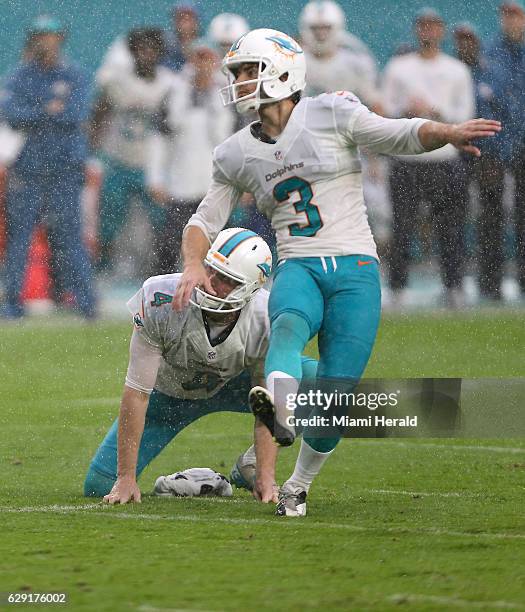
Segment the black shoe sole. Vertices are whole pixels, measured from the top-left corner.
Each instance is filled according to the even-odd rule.
[[[276,422],[274,405],[269,399],[265,392],[257,390],[250,397],[250,407],[252,412],[269,430],[276,443],[280,446],[285,447],[290,446],[294,443],[295,438],[291,433]]]

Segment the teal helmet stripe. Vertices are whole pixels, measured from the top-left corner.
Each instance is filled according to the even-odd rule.
[[[245,230],[236,234],[227,240],[219,250],[218,252],[225,257],[229,256],[237,246],[249,238],[257,236],[255,232],[249,230]]]

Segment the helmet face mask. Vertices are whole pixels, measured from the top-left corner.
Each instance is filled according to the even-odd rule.
[[[244,299],[246,292],[246,283],[239,279],[235,279],[229,274],[211,265],[206,260],[205,264],[208,269],[214,273],[218,274],[231,281],[235,281],[235,285],[228,294],[223,297],[215,296],[208,293],[199,287],[195,287],[195,299],[190,299],[190,303],[209,313],[231,313],[241,310],[248,301]]]
[[[262,58],[257,62],[241,62],[238,64],[232,64],[222,70],[228,78],[228,85],[219,90],[224,106],[235,104],[239,113],[244,113],[258,110],[260,106],[264,102],[262,86],[265,80],[264,73],[266,69],[266,64]],[[247,63],[253,63],[257,65],[258,69],[258,73],[256,78],[243,81],[237,83],[237,74],[240,67]],[[254,91],[241,96],[238,95],[238,89],[251,85],[255,85]],[[273,100],[266,98],[270,102],[275,101]]]
[[[224,105],[236,104],[238,111],[242,113],[259,109],[261,105],[276,102],[290,97],[295,93],[303,90],[306,85],[306,66],[302,49],[294,40],[285,34],[272,29],[258,29],[245,34],[233,44],[223,61],[223,72],[229,77],[229,84],[220,90]],[[236,75],[244,64],[258,64],[258,72],[255,78],[238,82]],[[246,95],[238,96],[239,89],[255,84],[254,90]]]
[[[220,275],[218,279],[233,286],[230,292],[223,297],[211,295],[201,287],[196,287],[190,300],[191,304],[206,312],[213,313],[229,313],[241,310],[264,284],[271,272],[271,266],[272,258],[270,249],[264,240],[252,231],[241,228],[233,228],[221,231],[207,253],[204,263],[211,273]]]

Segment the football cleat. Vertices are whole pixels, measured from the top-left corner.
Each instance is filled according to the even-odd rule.
[[[275,405],[272,396],[268,390],[260,386],[254,386],[249,393],[249,403],[252,413],[268,428],[277,444],[284,447],[292,445],[295,440],[295,432],[293,427],[280,423],[276,416],[275,409]]]
[[[306,516],[306,499],[307,495],[306,491],[298,487],[294,487],[287,483],[285,483],[281,488],[279,492],[279,500],[277,505],[275,514],[278,516],[284,516],[293,517]]]
[[[243,453],[238,458],[231,470],[229,477],[230,482],[238,488],[243,488],[251,492],[253,491],[256,474],[256,466],[252,459],[249,460],[245,459],[245,454]]]

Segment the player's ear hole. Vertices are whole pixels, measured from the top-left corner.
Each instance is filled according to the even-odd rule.
[[[290,73],[286,72],[279,77],[280,81],[285,82],[288,80],[289,74]]]

